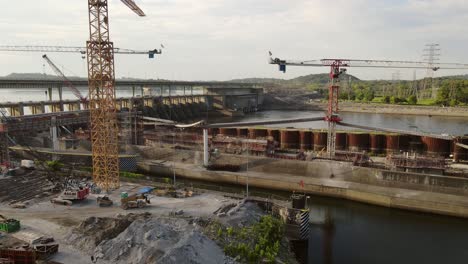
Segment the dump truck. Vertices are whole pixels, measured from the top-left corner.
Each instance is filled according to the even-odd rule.
[[[137,194],[127,195],[129,194],[125,192],[121,194],[121,208],[125,210],[126,210],[130,208],[142,208],[149,204],[150,202],[146,194]]]
[[[3,217],[5,216],[0,215],[0,231],[7,232],[5,233],[10,233],[18,231],[20,228],[20,221],[19,221],[15,219],[10,219]]]

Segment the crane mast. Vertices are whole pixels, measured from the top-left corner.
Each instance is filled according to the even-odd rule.
[[[115,95],[114,46],[110,40],[109,23],[108,0],[88,0],[89,26],[89,39],[86,44],[87,54],[89,95],[90,120],[91,134],[93,169],[93,179],[98,186],[107,191],[120,188],[119,169],[119,159],[117,115]],[[123,3],[137,6],[132,0],[127,0]],[[139,15],[144,17],[144,13],[140,12],[135,8],[131,9]]]
[[[327,113],[325,119],[328,123],[327,148],[328,157],[331,159],[335,156],[336,146],[336,124],[343,120],[338,116],[339,108],[339,80],[340,75],[346,72],[346,68],[352,67],[365,68],[396,68],[419,69],[425,69],[435,71],[442,69],[447,69],[464,70],[468,69],[468,64],[458,63],[434,63],[429,66],[428,67],[427,62],[413,61],[370,60],[354,59],[327,59],[302,61],[284,60],[277,58],[270,58],[269,64],[277,64],[281,72],[286,72],[286,66],[297,66],[330,67],[330,78],[329,93]],[[270,56],[272,55],[270,51]]]

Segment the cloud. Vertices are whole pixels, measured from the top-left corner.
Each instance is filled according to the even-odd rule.
[[[328,57],[366,58],[373,59],[421,59],[424,43],[439,42],[442,48],[443,60],[468,62],[468,56],[464,50],[465,44],[468,40],[468,2],[461,0],[386,0],[381,1],[361,0],[292,0],[288,1],[270,0],[136,0],[148,16],[140,19],[117,0],[110,0],[111,37],[117,47],[147,50],[158,47],[163,42],[167,48],[156,60],[149,60],[143,56],[116,56],[116,72],[118,76],[127,76],[193,80],[222,80],[245,77],[292,77],[313,72],[326,72],[328,69],[290,68],[287,74],[280,74],[275,67],[267,64],[267,51],[271,50],[278,56],[297,59],[316,59]],[[86,4],[76,0],[46,0],[38,1],[18,0],[7,5],[0,20],[0,28],[8,44],[83,45],[88,37]],[[7,74],[12,71],[35,71],[39,68],[36,54],[15,56],[8,55],[9,64],[0,64],[0,74]],[[58,58],[71,69],[81,75],[85,75],[82,60],[77,56],[57,54]],[[367,69],[350,72],[364,78],[391,78],[392,71]],[[402,73],[403,78],[412,78],[412,71]],[[0,61],[4,61],[7,55],[0,51]]]

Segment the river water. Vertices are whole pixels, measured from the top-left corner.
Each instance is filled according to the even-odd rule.
[[[340,114],[344,122],[354,124],[382,128],[389,128],[410,131],[415,131],[427,133],[459,135],[468,134],[468,117],[427,116],[415,115],[382,114],[368,113],[354,113],[344,112]],[[320,117],[324,116],[324,112],[316,111],[281,111],[274,110],[270,111],[263,111],[247,115],[236,119],[236,121],[261,121],[293,118]],[[327,123],[323,121],[318,122],[296,123],[281,125],[271,125],[271,127],[280,126],[285,126],[297,128],[311,128],[316,129],[327,128]],[[338,129],[352,129],[345,127],[338,127]]]
[[[308,248],[308,263],[325,264],[337,263],[358,264],[372,264],[376,263],[383,264],[411,264],[415,263],[434,264],[446,263],[455,264],[468,263],[468,220],[464,219],[405,211],[374,206],[338,199],[311,196],[310,204],[312,225]],[[334,228],[327,228],[322,224],[328,213]]]

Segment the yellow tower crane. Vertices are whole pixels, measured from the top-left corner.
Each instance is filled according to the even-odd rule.
[[[114,45],[110,40],[108,8],[108,0],[88,0],[89,22],[89,39],[86,46],[87,50],[90,120],[92,149],[93,177],[94,182],[100,187],[108,191],[112,189],[116,189],[120,187],[119,171],[119,159],[117,115],[115,95]],[[145,16],[142,10],[131,0],[120,0],[140,16]]]

